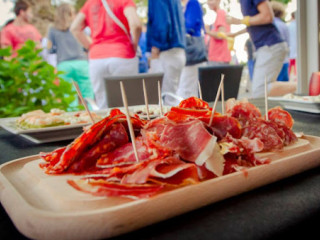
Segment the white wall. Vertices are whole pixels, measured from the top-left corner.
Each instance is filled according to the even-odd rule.
[[[308,93],[309,82],[312,72],[319,72],[319,40],[318,13],[319,15],[318,8],[320,5],[320,0],[298,0],[297,16],[298,38],[298,55],[297,59],[298,73],[298,93]]]
[[[0,27],[8,21],[6,20],[8,20],[15,17],[13,12],[12,11],[13,7],[13,3],[10,1],[6,1],[0,0]]]

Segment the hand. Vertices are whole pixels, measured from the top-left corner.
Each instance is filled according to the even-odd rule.
[[[234,33],[228,32],[230,33],[226,33],[227,37],[231,37],[232,38],[236,37],[236,33]]]
[[[226,21],[229,25],[232,24],[242,24],[241,20],[228,15],[226,17]]]
[[[159,58],[160,52],[159,48],[155,47],[152,47],[151,50],[151,59]]]
[[[223,32],[217,32],[217,36],[221,39],[226,39],[227,38],[227,34]]]

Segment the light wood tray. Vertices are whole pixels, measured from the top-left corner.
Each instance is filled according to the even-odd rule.
[[[264,154],[272,159],[272,163],[251,168],[245,173],[241,171],[193,185],[160,194],[152,198],[133,201],[121,198],[112,198],[96,197],[76,190],[67,184],[66,180],[78,177],[71,175],[47,175],[37,166],[41,161],[38,156],[34,156],[18,159],[7,163],[0,166],[0,199],[3,206],[19,231],[30,238],[37,239],[98,239],[110,237],[125,233],[172,217],[227,198],[256,188],[315,167],[320,165],[320,137],[306,136],[293,145],[285,148],[282,152]]]

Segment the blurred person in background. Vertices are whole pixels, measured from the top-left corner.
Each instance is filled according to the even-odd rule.
[[[286,42],[288,47],[289,47],[289,31],[288,27],[284,21],[283,20],[285,13],[285,5],[279,2],[271,2],[271,4],[274,14],[274,22],[282,38]],[[277,78],[278,81],[289,81],[289,52],[288,52],[283,63],[281,70]]]
[[[253,76],[254,62],[254,55],[255,49],[253,44],[251,38],[248,38],[245,43],[245,51],[247,52],[248,58],[247,64],[248,68],[250,81],[252,81]]]
[[[11,19],[9,20],[1,27],[0,32],[0,48],[5,48],[5,46],[2,46],[1,41],[1,36],[3,28],[4,28],[8,25],[12,23],[14,20],[15,19]]]
[[[279,32],[273,22],[274,18],[272,9],[268,0],[240,0],[241,8],[244,19],[239,19],[228,16],[227,21],[231,24],[242,24],[246,25],[246,28],[231,35],[234,36],[248,31],[249,34],[254,44],[256,51],[255,57],[256,55],[252,84],[252,97],[255,98],[264,97],[264,91],[265,79],[267,79],[268,91],[269,96],[281,96],[286,94],[295,92],[297,84],[289,82],[280,82],[276,81],[282,67],[285,58],[288,52],[288,47],[286,42],[282,38]]]
[[[198,0],[181,0],[184,9],[185,25],[187,34],[193,37],[195,37],[194,40],[201,41],[203,42],[203,49],[198,49],[204,51],[203,56],[207,56],[203,37],[202,36],[202,29],[204,29],[203,16],[202,8]],[[199,97],[198,88],[198,68],[205,64],[201,61],[200,63],[192,64],[185,66],[184,67],[181,74],[179,85],[177,92],[177,95],[185,99],[194,96]],[[208,59],[203,59],[204,62]]]
[[[246,92],[248,92],[250,91],[250,87],[253,77],[254,64],[255,60],[254,55],[255,50],[254,46],[250,37],[246,40],[245,45],[245,50],[247,53],[248,57],[247,64],[249,75],[249,80],[251,81],[247,81],[246,90]]]
[[[26,2],[21,0],[18,0],[15,4],[14,8],[14,12],[16,16],[13,22],[4,27],[1,33],[1,47],[4,48],[10,46],[14,49],[13,56],[16,56],[16,51],[28,40],[32,40],[37,43],[37,47],[41,48],[41,40],[42,36],[39,32],[31,23],[33,16],[32,9],[30,5]]]
[[[164,95],[164,104],[174,106],[178,104],[179,100],[174,97],[177,93],[180,78],[182,70],[186,63],[185,46],[186,39],[185,38],[185,26],[181,4],[180,0],[149,0],[148,5],[147,43],[147,51],[151,52],[151,59],[158,59],[163,70],[164,74],[162,85],[162,92]],[[152,60],[151,61],[151,70],[152,68]]]
[[[81,92],[84,98],[94,99],[94,95],[89,77],[89,71],[87,57],[82,46],[79,44],[72,34],[69,29],[72,22],[75,16],[75,10],[70,4],[64,3],[59,5],[56,11],[54,26],[50,28],[48,35],[49,45],[51,45],[50,50],[51,53],[56,53],[57,57],[57,70],[64,72],[61,76],[62,78],[71,83],[73,80],[78,83]],[[78,105],[77,101],[71,105]]]
[[[136,12],[136,7],[133,0],[108,0],[108,3],[104,0],[88,0],[77,15],[71,26],[71,31],[75,37],[85,48],[89,50],[89,72],[95,96],[96,103],[100,109],[108,107],[106,86],[104,80],[107,76],[124,75],[131,75],[138,74],[138,59],[136,56],[136,52],[142,28],[140,20]],[[88,26],[91,30],[91,38],[86,35],[82,30]]]
[[[208,55],[209,65],[222,65],[229,64],[231,60],[231,53],[228,47],[228,43],[227,38],[230,31],[230,26],[226,20],[226,12],[220,8],[220,0],[208,0],[207,2],[210,9],[216,12],[216,19],[213,25],[212,29],[210,29],[210,26],[206,26],[206,32],[210,37],[208,51]]]
[[[289,40],[290,44],[289,45],[289,76],[293,72],[294,79],[296,80],[297,69],[296,66],[297,48],[297,28],[295,16],[295,12],[294,11],[291,15],[292,19],[289,24],[288,26],[289,28]]]
[[[146,26],[144,23],[142,26],[142,30],[139,42],[139,49],[140,53],[139,58],[139,73],[147,73],[149,68],[148,65],[147,49],[146,36]]]

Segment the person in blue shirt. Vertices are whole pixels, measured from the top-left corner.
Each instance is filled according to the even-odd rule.
[[[295,92],[296,88],[296,83],[286,82],[277,82],[276,79],[279,74],[285,58],[288,52],[288,47],[286,43],[282,38],[278,30],[273,22],[274,18],[272,9],[268,0],[240,0],[241,10],[244,16],[243,20],[232,17],[227,17],[227,21],[231,24],[244,24],[253,42],[256,49],[256,59],[254,69],[252,85],[252,97],[256,98],[264,96],[264,86],[265,78],[267,79],[268,89],[268,96],[280,96],[289,93]],[[234,36],[244,32],[240,31],[234,34]]]
[[[181,73],[186,61],[185,50],[185,25],[183,16],[181,3],[180,0],[149,0],[148,5],[147,41],[147,51],[151,52],[151,58],[159,58],[164,74],[162,85],[162,92],[164,96],[164,104],[172,106],[176,105],[179,103],[177,99],[172,96],[177,94],[177,91]]]
[[[204,29],[203,16],[202,8],[198,0],[181,0],[183,7],[184,11],[185,25],[186,29],[186,33],[191,36],[200,38],[202,35],[202,30]],[[198,68],[205,64],[202,62],[200,63],[194,64],[186,66],[183,68],[177,93],[177,95],[185,99],[194,96],[199,97],[198,90]],[[206,53],[203,54],[206,55]]]

